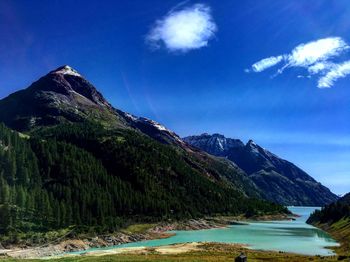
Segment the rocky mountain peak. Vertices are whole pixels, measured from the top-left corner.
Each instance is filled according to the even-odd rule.
[[[53,96],[58,99],[63,95],[71,102],[75,105],[76,104],[88,104],[92,105],[91,102],[97,106],[104,107],[111,109],[110,105],[98,90],[76,70],[69,65],[65,65],[57,68],[35,82],[27,89],[32,90],[45,92],[51,96]]]
[[[120,122],[113,108],[97,89],[76,70],[66,64],[48,73],[33,83],[27,88],[14,93],[0,101],[0,121],[5,123],[10,127],[22,131],[41,126],[53,125],[67,121],[72,122],[78,122],[88,120],[86,119],[116,124],[116,122]]]
[[[209,153],[215,155],[221,156],[225,155],[227,151],[231,149],[232,148],[241,147],[245,146],[241,140],[237,139],[226,138],[225,136],[221,134],[215,133],[211,135],[207,133],[203,134],[198,136],[193,136],[185,137],[184,140],[185,141],[190,144],[196,147],[200,148]]]
[[[190,136],[183,139],[188,143],[198,148],[216,156],[224,157],[232,161],[240,168],[253,180],[257,187],[261,189],[269,200],[288,205],[320,205],[334,201],[337,197],[326,188],[316,181],[305,172],[290,162],[279,157],[260,146],[250,139],[245,145],[240,140],[236,139],[227,138],[221,135],[214,134],[212,135]]]
[[[249,140],[246,145],[246,148],[251,151],[257,153],[257,154],[265,152],[263,151],[265,150],[258,145],[252,140]]]
[[[257,145],[254,141],[250,139],[247,143],[247,145],[251,146],[256,147]]]
[[[82,77],[81,74],[80,74],[74,69],[68,65],[63,65],[65,66],[62,66],[58,68],[57,69],[50,72],[52,74],[69,75],[73,76]]]
[[[225,139],[227,138],[223,135],[218,133],[214,133],[213,135],[212,133],[212,137],[224,139]]]

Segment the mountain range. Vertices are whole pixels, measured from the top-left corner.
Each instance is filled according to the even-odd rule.
[[[327,188],[315,180],[301,169],[292,163],[279,157],[258,145],[253,140],[249,140],[245,145],[241,140],[237,139],[227,138],[220,134],[201,134],[203,135],[185,137],[183,140],[192,145],[213,155],[225,158],[235,163],[238,167],[242,169],[262,193],[265,199],[285,205],[297,205],[322,206],[337,200],[337,197]]]
[[[281,213],[289,213],[285,207],[263,200],[261,194],[254,183],[234,163],[208,154],[189,145],[173,132],[156,122],[146,118],[137,117],[112,107],[92,84],[70,66],[63,66],[42,77],[27,88],[14,93],[0,101],[0,132],[0,234],[9,242],[16,242],[28,232],[45,232],[69,227],[75,224],[75,231],[104,233],[117,230],[131,221],[136,222],[191,218],[218,214],[244,215],[248,216]]]
[[[46,231],[77,225],[82,231],[94,228],[98,232],[114,231],[129,221],[148,221],[189,218],[217,214],[244,214],[248,216],[277,213],[289,213],[281,204],[324,205],[338,198],[291,163],[280,159],[251,142],[245,145],[238,140],[222,139],[205,148],[194,142],[196,137],[181,139],[177,134],[151,119],[135,116],[113,107],[94,86],[70,66],[62,66],[42,77],[27,88],[16,92],[0,101],[0,135],[0,233],[18,237],[22,232],[37,231]],[[210,140],[212,136],[204,135]]]

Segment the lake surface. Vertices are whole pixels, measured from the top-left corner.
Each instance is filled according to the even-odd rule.
[[[149,247],[167,245],[179,243],[194,242],[214,242],[235,243],[246,244],[253,249],[282,251],[310,255],[333,255],[332,250],[325,248],[328,246],[337,246],[338,244],[325,232],[305,223],[310,214],[317,208],[313,207],[288,207],[295,214],[301,215],[294,221],[280,221],[258,222],[252,222],[247,225],[233,225],[226,228],[189,231],[170,231],[177,235],[165,239],[153,240],[130,243],[112,247],[91,249],[81,252],[82,253],[95,250],[131,247]]]

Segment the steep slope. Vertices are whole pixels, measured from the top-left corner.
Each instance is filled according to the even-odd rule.
[[[265,198],[271,201],[286,205],[298,205],[321,206],[332,202],[336,200],[337,196],[330,192],[330,190],[323,186],[302,170],[289,161],[282,159],[258,145],[251,140],[246,144],[236,139],[225,138],[223,135],[216,134],[212,135],[205,134],[198,136],[192,136],[184,138],[186,142],[208,152],[208,153],[227,158],[237,164],[240,168],[246,172],[256,185],[264,194]]]
[[[260,197],[260,192],[238,167],[201,152],[192,148],[173,132],[155,121],[141,117],[137,117],[112,107],[97,90],[93,85],[74,69],[67,65],[58,68],[52,71],[35,82],[26,89],[16,92],[1,100],[0,101],[0,122],[4,122],[8,126],[18,131],[31,133],[61,124],[90,122],[100,125],[108,129],[121,129],[132,130],[148,136],[161,143],[173,146],[179,150],[184,151],[186,161],[194,168],[211,179],[225,183],[232,186],[248,196]]]
[[[55,125],[60,123],[73,122],[80,122],[88,119],[97,121],[107,126],[117,127],[121,127],[125,126],[124,119],[118,115],[112,107],[95,88],[76,71],[68,66],[63,66],[53,71],[41,78],[26,89],[14,93],[0,101],[0,120],[10,127],[20,131],[26,131],[34,129],[37,127]]]
[[[211,214],[260,214],[280,212],[287,212],[284,207],[246,196],[260,197],[260,193],[244,172],[231,162],[223,159],[218,159],[188,145],[172,131],[149,119],[135,117],[112,107],[95,88],[76,71],[65,65],[53,71],[43,77],[26,89],[19,91],[0,101],[0,120],[22,134],[0,125],[0,167],[0,180],[1,192],[10,192],[4,197],[0,196],[0,208],[6,222],[0,225],[0,233],[9,234],[17,230],[24,232],[29,230],[42,231],[76,225],[83,229],[89,226],[100,232],[116,229],[128,220],[147,221],[196,217]],[[21,181],[27,176],[34,185]],[[17,197],[24,194],[30,204]],[[17,145],[22,145],[28,149],[28,154]],[[27,171],[20,171],[30,163]],[[11,176],[7,175],[10,168]]]
[[[315,211],[310,217],[308,220],[308,223],[313,223],[328,224],[330,225],[336,223],[342,219],[349,220],[349,224],[350,222],[350,193],[348,193],[336,201],[324,207],[320,210]]]
[[[342,245],[336,250],[338,254],[345,256],[350,257],[350,192],[337,201],[326,206],[320,210],[315,211],[309,218],[306,223],[308,223],[321,228],[332,234]]]
[[[226,157],[229,149],[235,148],[239,148],[244,147],[244,143],[241,140],[237,139],[227,138],[224,136],[220,134],[215,134],[211,135],[207,133],[197,136],[189,136],[182,139],[187,142],[187,143],[203,150],[209,153],[210,154],[218,156]]]
[[[124,118],[124,119],[131,127],[141,131],[143,133],[164,144],[169,144],[179,146],[184,149],[189,149],[188,145],[175,133],[159,123],[153,120],[143,117],[138,117],[120,110],[116,109],[115,111]]]

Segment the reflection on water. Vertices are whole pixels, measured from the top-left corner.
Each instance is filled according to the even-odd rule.
[[[179,243],[194,242],[212,242],[235,243],[248,244],[252,249],[272,250],[297,253],[311,255],[332,255],[333,253],[330,249],[324,248],[327,246],[334,246],[338,245],[327,233],[323,231],[305,223],[309,215],[317,208],[307,207],[290,207],[289,209],[294,213],[300,216],[293,221],[281,221],[259,222],[253,222],[246,225],[233,225],[227,228],[191,231],[173,231],[176,235],[166,239],[153,240],[131,243],[113,247],[103,248],[108,249],[124,247],[157,246]],[[91,249],[87,251],[97,250]]]
[[[317,229],[311,228],[306,229],[304,228],[279,228],[278,230],[284,233],[285,234],[297,236],[302,237],[311,237],[326,238],[328,237],[327,233],[324,232]]]

